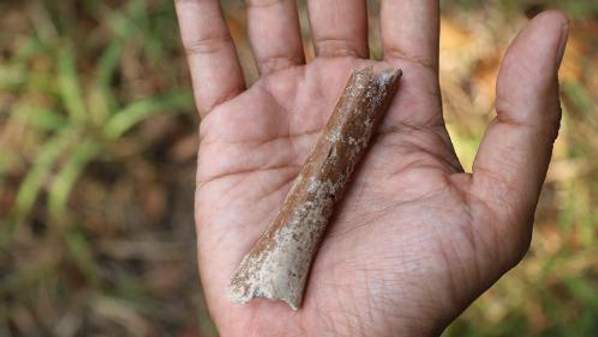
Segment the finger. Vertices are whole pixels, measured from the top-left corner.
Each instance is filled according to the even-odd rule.
[[[235,47],[221,11],[218,0],[176,0],[176,6],[183,44],[185,48],[190,68],[196,101],[198,109],[203,118],[217,105],[237,95],[244,90],[245,86],[241,69],[236,53]]]
[[[532,219],[551,156],[553,143],[558,133],[561,115],[558,84],[558,71],[563,56],[568,34],[568,21],[562,13],[555,11],[548,11],[535,18],[514,41],[506,54],[500,71],[497,86],[496,118],[486,132],[473,166],[473,185],[474,193],[487,204],[507,212],[511,219]]]
[[[382,0],[381,7],[381,34],[384,59],[399,66],[405,62],[411,63],[437,72],[438,66],[439,42],[439,0]]]
[[[297,8],[294,0],[247,0],[248,10],[248,28],[249,38],[251,42],[258,67],[261,74],[266,74],[287,68],[294,65],[302,64],[304,61],[304,55],[298,17]]]
[[[366,0],[352,0],[334,1],[308,0],[308,8],[314,46],[317,55],[323,57],[330,57],[351,56],[364,58],[368,58],[369,54],[367,38],[367,7]]]

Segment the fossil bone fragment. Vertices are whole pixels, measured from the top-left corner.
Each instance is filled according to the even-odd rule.
[[[294,311],[300,307],[310,267],[332,214],[334,206],[341,196],[355,168],[365,153],[371,138],[379,121],[383,116],[397,90],[401,71],[397,69],[389,69],[376,72],[372,66],[353,72],[333,113],[295,181],[275,219],[240,263],[231,280],[228,289],[230,300],[239,303],[245,303],[256,297],[285,301]]]

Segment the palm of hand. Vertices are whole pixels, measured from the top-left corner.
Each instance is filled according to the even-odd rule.
[[[247,0],[250,40],[263,77],[245,91],[235,50],[216,0],[177,0],[177,10],[184,44],[187,48],[198,106],[205,114],[201,125],[196,198],[196,215],[199,266],[208,305],[222,336],[431,336],[442,330],[451,320],[521,258],[529,243],[534,213],[559,125],[558,70],[567,38],[567,19],[559,12],[547,12],[534,19],[512,44],[504,59],[497,84],[496,119],[488,129],[476,157],[472,174],[463,173],[444,125],[438,81],[438,1],[383,0],[380,24],[385,60],[404,71],[398,92],[334,216],[312,267],[301,309],[294,313],[285,304],[257,299],[245,305],[232,304],[225,296],[227,283],[240,260],[275,216],[291,184],[325,124],[351,71],[373,62],[356,56],[367,56],[367,21],[365,1],[307,1],[315,47],[320,57],[305,66],[294,1]]]
[[[197,206],[198,235],[204,238],[199,248],[204,285],[215,316],[244,331],[250,327],[263,335],[265,330],[275,336],[291,331],[298,336],[302,331],[321,332],[343,326],[347,334],[361,331],[368,335],[368,328],[386,329],[392,336],[397,322],[410,319],[399,315],[396,309],[408,305],[423,316],[449,318],[476,293],[464,287],[483,279],[485,284],[498,274],[499,270],[486,271],[481,275],[477,264],[486,264],[495,257],[497,239],[492,234],[481,236],[475,228],[479,216],[492,217],[492,211],[468,197],[469,176],[462,173],[442,121],[438,96],[417,93],[437,92],[437,85],[424,67],[406,62],[402,66],[406,79],[380,130],[337,213],[314,263],[301,312],[294,313],[282,304],[265,303],[260,300],[241,306],[229,303],[224,296],[229,277],[243,256],[274,217],[308,153],[326,122],[351,70],[363,67],[366,61],[350,58],[318,60],[308,65],[289,69],[263,78],[244,94],[217,107],[202,123],[202,139],[199,155]],[[371,326],[360,326],[359,322],[369,317]]]

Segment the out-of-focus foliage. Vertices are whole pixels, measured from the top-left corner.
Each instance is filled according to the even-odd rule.
[[[193,223],[193,168],[195,160],[196,121],[184,58],[181,52],[173,4],[169,1],[2,1],[0,9],[0,336],[121,336],[178,335],[185,331],[197,331],[199,318],[204,317],[194,260]],[[204,319],[203,330],[212,331],[208,321]]]
[[[197,124],[171,0],[20,0],[0,2],[0,336],[216,336],[202,301],[195,267],[192,205]],[[446,332],[446,336],[591,336],[598,330],[598,162],[592,159],[598,156],[598,76],[593,70],[598,68],[598,1],[561,0],[531,1],[519,0],[491,1],[443,0],[441,77],[447,122],[461,160],[469,168],[481,137],[493,113],[495,79],[504,49],[527,18],[548,6],[558,6],[572,15],[572,38],[561,75],[565,117],[546,187],[540,203],[532,249],[524,262],[479,300]],[[243,7],[240,0],[224,1],[232,32],[249,80],[257,76],[244,31]],[[307,56],[314,55],[305,29]],[[380,50],[373,46],[372,55],[380,55]],[[302,24],[308,23],[303,10]],[[369,1],[373,9],[378,1]]]

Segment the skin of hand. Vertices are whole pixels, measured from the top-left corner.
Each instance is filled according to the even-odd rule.
[[[283,303],[258,299],[242,306],[228,301],[225,288],[235,268],[276,214],[302,164],[326,122],[352,70],[376,62],[368,59],[366,0],[323,1],[307,0],[316,58],[305,65],[295,0],[247,0],[248,34],[262,78],[246,89],[234,46],[217,0],[176,0],[183,43],[187,51],[198,109],[202,117],[197,177],[196,212],[199,269],[209,310],[222,336],[437,336],[474,300],[521,260],[530,244],[534,214],[560,124],[558,73],[568,35],[568,21],[560,11],[546,11],[532,20],[511,45],[504,58],[497,83],[496,117],[487,130],[470,175],[462,170],[444,125],[438,79],[439,35],[439,9],[438,0],[382,0],[380,26],[385,63],[403,70],[400,89],[333,219],[312,267],[301,309],[295,313]]]

